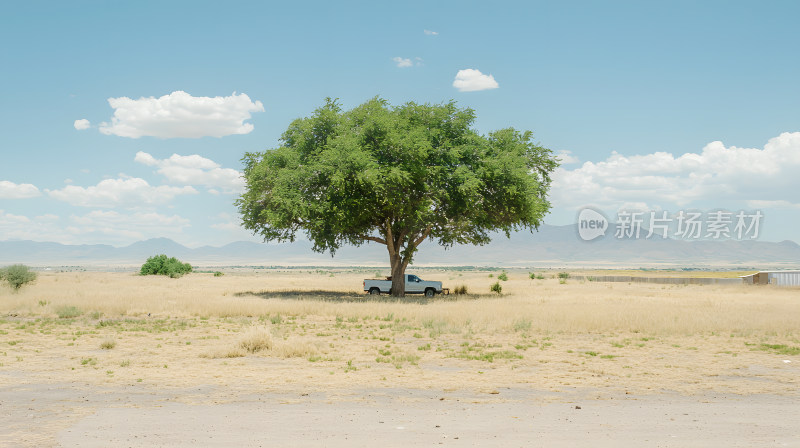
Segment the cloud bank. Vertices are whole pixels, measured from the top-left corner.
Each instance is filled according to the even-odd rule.
[[[75,206],[88,207],[113,208],[117,207],[128,208],[133,208],[163,204],[170,201],[177,196],[188,194],[197,194],[197,190],[190,186],[179,187],[169,186],[152,186],[142,178],[119,178],[117,179],[107,179],[100,182],[95,186],[84,187],[68,185],[59,190],[46,190],[49,196],[55,199],[63,201]]]
[[[219,137],[237,134],[249,134],[254,128],[253,124],[243,122],[250,119],[252,113],[264,111],[263,104],[259,101],[252,102],[246,94],[233,94],[227,97],[194,97],[183,91],[176,91],[158,98],[151,97],[134,100],[127,97],[108,98],[109,105],[115,110],[111,123],[101,123],[99,130],[104,134],[133,138],[148,136],[160,138],[186,138]]]
[[[66,244],[105,244],[124,245],[150,238],[161,237],[180,238],[184,229],[191,226],[190,221],[178,215],[171,216],[149,212],[122,213],[115,211],[93,211],[80,215],[74,215],[64,218],[50,214],[32,217],[9,214],[0,209],[0,234],[9,239],[55,242]]]
[[[245,183],[241,172],[228,168],[222,168],[216,162],[198,155],[182,156],[175,153],[167,159],[156,159],[151,154],[140,151],[135,155],[135,161],[144,165],[158,167],[157,172],[165,177],[170,184],[177,185],[201,185],[212,189],[217,188],[221,189],[224,194],[237,194],[243,191]]]
[[[672,204],[683,207],[702,201],[739,201],[750,207],[759,208],[768,206],[785,208],[800,207],[800,200],[797,195],[800,183],[800,132],[787,132],[769,140],[762,149],[752,148],[727,147],[720,141],[711,142],[698,153],[687,153],[677,157],[670,153],[658,152],[642,155],[624,156],[615,152],[603,162],[584,162],[580,167],[572,170],[558,168],[554,174],[551,192],[554,207],[578,207],[588,204],[615,208],[624,203],[643,204]]]
[[[4,181],[0,181],[0,199],[26,199],[40,196],[41,194],[40,190],[35,186],[31,184],[17,184],[13,182],[2,180]]]

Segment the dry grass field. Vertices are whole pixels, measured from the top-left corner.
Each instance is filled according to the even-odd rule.
[[[198,272],[178,279],[121,273],[85,272],[41,273],[37,281],[16,292],[0,287],[0,387],[73,383],[91,387],[198,391],[181,393],[179,400],[189,403],[223,403],[249,393],[288,392],[352,395],[355,390],[403,388],[444,391],[465,391],[490,400],[504,399],[507,390],[532,390],[550,393],[589,391],[598,397],[620,394],[767,394],[797,397],[800,368],[800,293],[797,289],[747,286],[688,286],[562,281],[547,272],[544,279],[530,279],[527,272],[509,271],[500,296],[489,291],[499,272],[428,270],[419,273],[422,278],[442,280],[446,287],[466,286],[470,294],[394,300],[386,296],[372,297],[360,291],[362,279],[374,277],[377,270],[228,270],[223,277]]]

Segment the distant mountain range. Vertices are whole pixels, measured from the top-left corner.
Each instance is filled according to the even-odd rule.
[[[734,241],[654,239],[620,240],[610,235],[595,241],[585,242],[578,238],[575,225],[561,226],[543,225],[537,233],[517,232],[509,239],[502,235],[496,235],[490,244],[483,246],[457,246],[447,250],[429,241],[423,243],[414,261],[419,266],[487,266],[548,268],[565,266],[582,267],[719,267],[750,269],[781,267],[800,268],[800,245],[794,242]],[[328,254],[318,254],[311,251],[311,243],[302,240],[291,244],[272,244],[240,241],[217,247],[188,248],[165,237],[137,242],[125,247],[115,247],[108,245],[66,245],[49,242],[17,241],[0,241],[0,265],[23,263],[33,266],[139,266],[150,256],[163,253],[198,266],[225,266],[246,265],[269,266],[388,266],[388,256],[385,246],[374,243],[340,249],[333,258]]]

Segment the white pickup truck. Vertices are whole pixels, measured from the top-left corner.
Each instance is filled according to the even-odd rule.
[[[449,289],[442,289],[442,282],[436,281],[425,281],[414,275],[406,274],[405,289],[405,294],[423,294],[427,297],[432,297],[438,293],[442,293],[449,294]],[[365,279],[363,283],[364,291],[374,295],[378,295],[382,293],[390,293],[392,285],[391,276],[384,279]]]

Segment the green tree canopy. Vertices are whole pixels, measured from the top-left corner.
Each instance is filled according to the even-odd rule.
[[[174,278],[178,278],[188,273],[192,272],[192,266],[188,263],[184,263],[173,257],[167,257],[167,255],[159,254],[148,258],[144,264],[140,267],[140,275],[165,275]]]
[[[375,98],[351,110],[345,112],[336,101],[329,99],[309,117],[294,120],[281,137],[282,146],[260,153],[247,153],[243,158],[246,190],[236,202],[245,227],[267,240],[294,241],[298,232],[304,232],[313,245],[313,251],[334,253],[343,244],[360,245],[368,241],[386,245],[392,269],[394,296],[403,296],[403,276],[419,245],[428,238],[446,247],[456,244],[486,244],[492,232],[537,228],[550,207],[547,197],[551,174],[558,164],[551,151],[532,142],[532,133],[508,128],[482,135],[472,128],[475,118],[474,110],[457,107],[454,101],[438,105],[409,103],[393,107],[381,98]]]
[[[0,281],[4,281],[8,283],[16,292],[24,285],[37,279],[37,273],[30,270],[28,266],[20,264],[16,264],[0,269]]]

